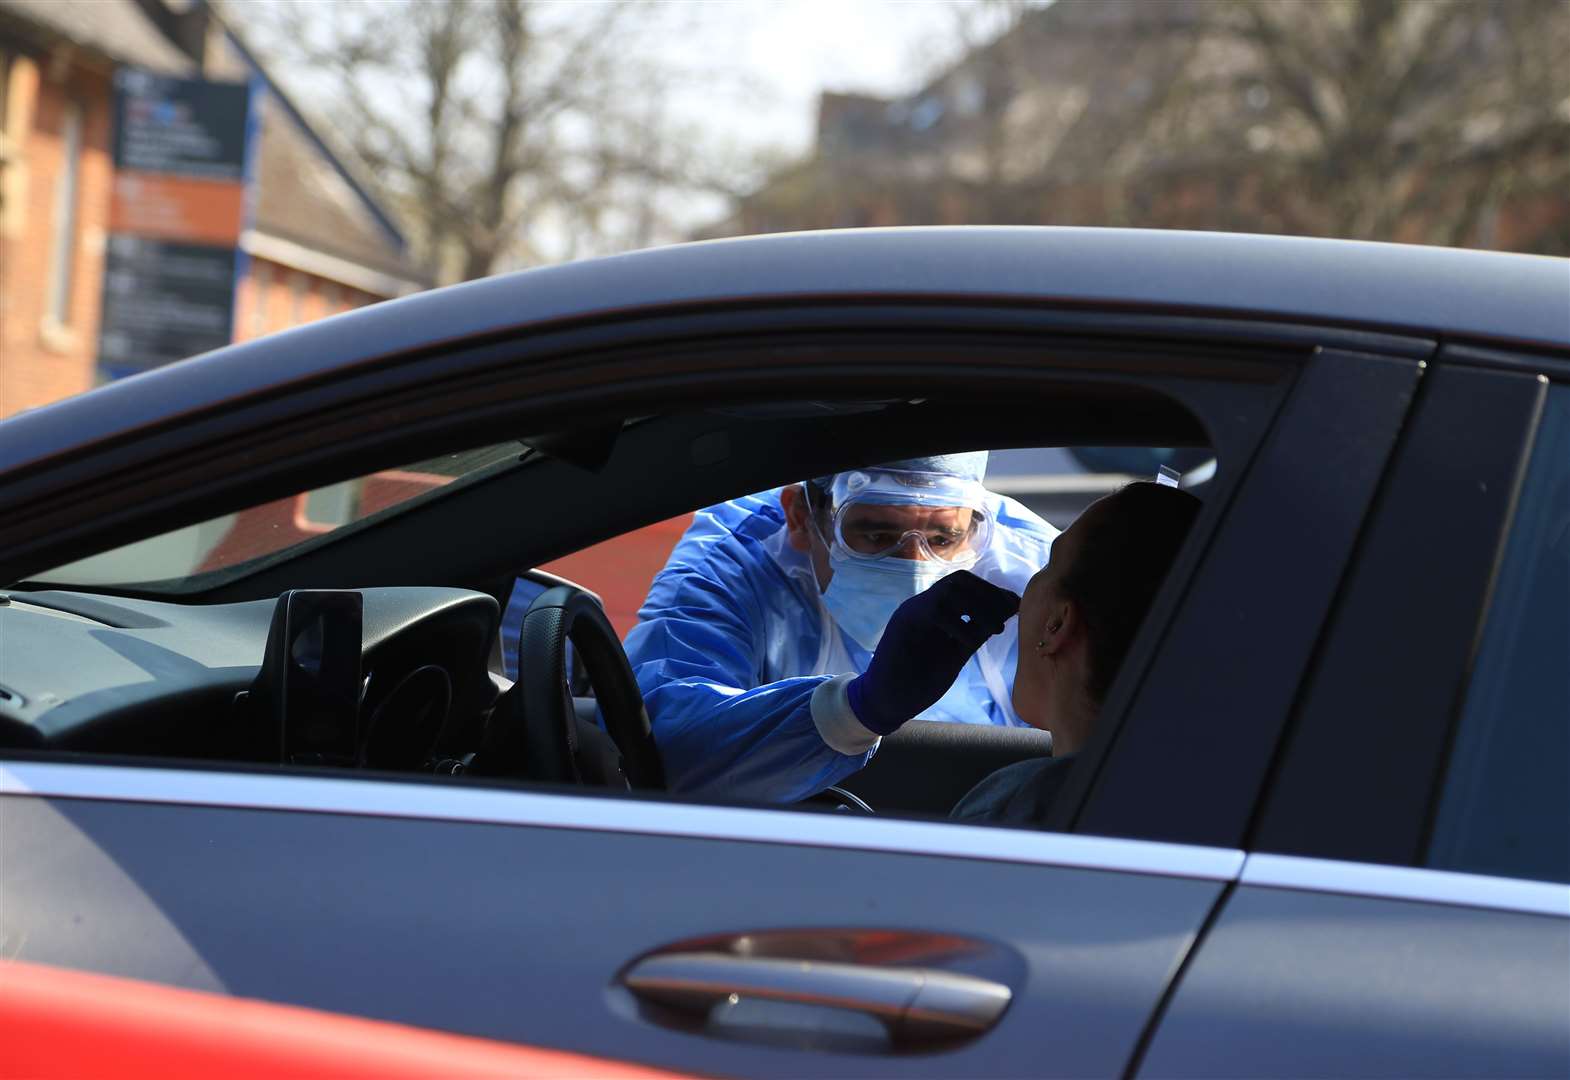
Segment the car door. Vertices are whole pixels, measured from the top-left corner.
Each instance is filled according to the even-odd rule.
[[[1242,857],[1220,850],[919,823],[452,787],[11,762],[5,769],[5,934],[13,957],[505,1039],[527,1041],[707,1072],[755,1075],[1108,1075],[1120,1072],[1175,964]],[[705,1022],[648,991],[633,993],[638,962],[659,950],[710,973],[709,1001],[721,1007]],[[961,981],[927,1011],[929,1032],[888,1035],[878,1018],[889,982],[908,999],[910,980],[937,981],[936,972]],[[787,1002],[770,1002],[771,960],[813,961]],[[759,954],[742,942],[797,930],[796,940]],[[976,994],[1010,998],[999,1020],[977,1011]],[[1043,1061],[1042,1030],[1062,1028]]]
[[[1453,347],[1430,375],[1303,695],[1252,836],[1244,872],[1184,973],[1140,1069],[1151,1076],[1296,1075],[1563,1076],[1570,1072],[1570,440],[1570,385],[1564,365],[1546,358]]]
[[[709,1072],[761,1075],[1113,1075],[1133,1059],[1171,979],[1242,865],[1241,837],[1328,607],[1326,585],[1339,579],[1411,401],[1427,342],[1388,338],[1371,351],[1294,344],[1257,350],[1261,325],[1248,326],[1247,378],[1208,352],[1153,365],[1149,337],[1139,343],[1139,363],[1103,362],[1099,375],[1178,396],[1204,418],[1225,462],[1213,494],[1108,703],[1109,716],[1068,794],[1062,832],[1045,833],[444,782],[12,759],[5,765],[3,852],[7,886],[0,927],[9,956]],[[1259,588],[1283,561],[1299,574],[1274,596]],[[1214,349],[1242,349],[1219,323],[1203,329]],[[1224,748],[1217,758],[1195,757],[1194,742]]]

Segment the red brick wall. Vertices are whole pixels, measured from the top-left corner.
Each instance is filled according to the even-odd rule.
[[[249,269],[238,285],[234,339],[243,341],[376,302],[379,297],[263,259],[253,258],[249,260]],[[295,300],[297,286],[299,290],[298,319]]]
[[[19,154],[19,161],[0,168],[0,367],[0,417],[89,389],[94,383],[100,296],[112,174],[111,149],[111,85],[108,73],[72,64],[56,65],[45,59],[17,58],[12,67],[6,132]],[[65,320],[56,326],[47,317],[58,186],[64,180],[66,113],[71,101],[83,106],[83,124],[74,235],[71,239],[72,275]]]
[[[85,391],[97,382],[97,343],[112,182],[112,83],[108,69],[21,56],[12,61],[3,130],[16,152],[11,162],[0,167],[0,417]],[[262,260],[251,260],[251,272],[238,283],[234,339],[243,340],[378,301],[380,297]],[[47,317],[58,191],[64,177],[66,112],[72,101],[83,107],[70,295],[65,320],[57,326]],[[265,310],[261,321],[256,320],[258,268],[265,265]],[[294,302],[295,280],[301,282],[300,304]]]

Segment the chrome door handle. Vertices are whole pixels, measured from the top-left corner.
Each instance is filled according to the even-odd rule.
[[[710,1007],[733,996],[845,1009],[865,1013],[882,1022],[895,1042],[944,1041],[974,1037],[994,1026],[1013,997],[1008,986],[982,978],[930,968],[878,966],[839,962],[744,956],[721,952],[658,953],[640,960],[622,975],[622,983],[640,999],[691,1014],[705,1015]]]

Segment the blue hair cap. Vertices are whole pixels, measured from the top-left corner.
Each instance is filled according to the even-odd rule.
[[[938,455],[894,461],[867,467],[872,471],[917,472],[937,474],[980,484],[984,478],[989,458],[988,450],[955,454]],[[815,478],[812,483],[826,490],[831,487],[837,473]]]
[[[979,483],[983,481],[990,456],[987,451],[972,452],[915,458],[886,463],[875,467],[883,470],[935,473]]]

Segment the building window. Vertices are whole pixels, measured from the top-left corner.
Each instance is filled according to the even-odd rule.
[[[250,337],[262,337],[268,332],[267,313],[268,298],[272,285],[272,272],[271,265],[265,262],[252,260],[252,299],[250,315],[251,322]]]
[[[61,170],[56,186],[50,271],[46,312],[48,321],[57,326],[69,325],[69,321],[76,249],[77,218],[83,126],[83,106],[71,101],[65,108],[61,132],[62,157]]]

